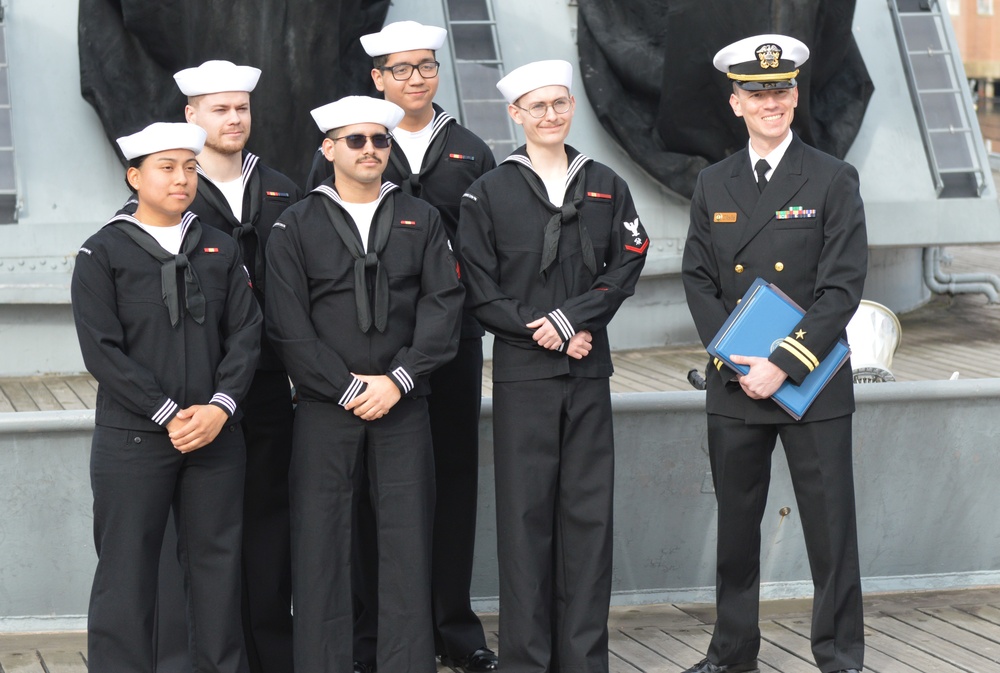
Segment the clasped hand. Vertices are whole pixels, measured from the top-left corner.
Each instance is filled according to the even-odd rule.
[[[401,393],[399,389],[387,375],[367,375],[353,374],[356,378],[367,384],[366,389],[348,403],[345,408],[364,420],[369,421],[381,418],[401,399]]]
[[[175,448],[182,453],[186,453],[199,449],[212,442],[222,429],[229,418],[228,414],[218,406],[209,404],[205,405],[194,405],[179,411],[166,426],[170,440]]]
[[[546,316],[525,325],[530,329],[535,330],[532,336],[533,340],[544,348],[551,350],[558,350],[563,344],[562,338]],[[582,330],[571,336],[566,349],[566,354],[575,359],[582,359],[588,355],[592,349],[592,334],[587,330]]]

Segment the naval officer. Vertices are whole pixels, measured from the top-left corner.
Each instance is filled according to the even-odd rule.
[[[800,384],[839,339],[846,336],[846,325],[859,304],[867,269],[867,245],[864,210],[855,167],[804,144],[790,129],[799,94],[795,77],[810,53],[801,41],[787,36],[770,34],[744,38],[717,52],[713,64],[732,81],[731,108],[745,122],[749,136],[747,148],[702,171],[693,194],[682,276],[688,303],[702,342],[707,345],[757,276],[775,284],[807,311],[801,321],[779,342],[769,357],[737,357],[735,362],[749,366],[749,373],[741,376],[716,360],[708,365],[707,398],[709,456],[718,505],[717,579],[717,620],[706,658],[686,673],[756,672],[759,646],[760,525],[766,503],[772,453],[778,437],[783,441],[800,515],[815,589],[811,636],[812,652],[822,673],[861,671],[864,651],[862,605],[852,465],[852,415],[855,408],[850,364],[842,367],[799,422],[769,399],[782,383]]]

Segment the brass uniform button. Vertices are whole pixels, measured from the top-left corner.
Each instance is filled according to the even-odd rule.
[[[736,273],[743,273],[745,267],[741,264],[737,264],[734,269]]]
[[[784,265],[783,263],[779,261],[779,262],[775,263],[774,267],[776,271],[780,272],[784,270]]]

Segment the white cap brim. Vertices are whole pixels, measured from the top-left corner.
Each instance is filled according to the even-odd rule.
[[[256,86],[262,71],[256,67],[236,65],[229,61],[221,60],[209,60],[197,67],[184,69],[174,74],[174,78],[181,92],[187,96],[195,96],[232,91],[252,92]]]
[[[118,138],[116,142],[127,160],[163,151],[177,149],[186,149],[198,154],[202,151],[207,134],[205,130],[197,125],[181,122],[156,122],[136,133]]]
[[[564,86],[571,91],[573,75],[573,66],[566,60],[545,60],[530,63],[515,69],[499,81],[496,86],[508,103],[513,103],[526,93],[547,86]]]
[[[399,123],[405,114],[402,108],[392,102],[366,96],[348,96],[339,100],[314,109],[310,113],[320,130],[325,133],[332,129],[338,128],[354,124],[369,123],[382,124],[390,133]]]
[[[407,51],[426,49],[436,51],[442,47],[447,36],[447,30],[434,26],[427,26],[414,21],[399,21],[387,25],[379,32],[361,36],[360,41],[367,54],[372,57]]]

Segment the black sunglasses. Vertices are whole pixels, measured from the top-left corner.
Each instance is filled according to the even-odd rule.
[[[335,141],[343,139],[349,148],[355,150],[363,149],[366,145],[368,140],[370,139],[374,148],[379,149],[384,149],[389,148],[391,144],[392,136],[388,134],[375,134],[368,136],[361,134],[351,134],[345,136],[335,137],[330,140]]]

